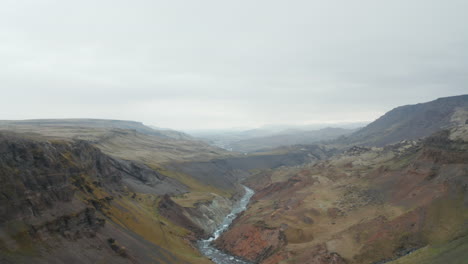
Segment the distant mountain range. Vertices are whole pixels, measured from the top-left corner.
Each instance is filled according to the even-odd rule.
[[[268,136],[250,138],[233,142],[228,145],[229,148],[235,151],[246,152],[252,152],[271,149],[282,146],[311,144],[323,141],[334,139],[351,133],[356,130],[348,129],[327,127],[322,129],[306,131],[296,130],[289,130],[276,134]]]
[[[239,131],[214,131],[212,132],[206,131],[202,133],[195,133],[194,136],[211,144],[231,151],[247,153],[262,151],[266,151],[283,146],[298,145],[304,145],[317,143],[322,141],[326,141],[338,138],[338,137],[348,135],[357,130],[356,129],[365,125],[365,123],[355,123],[351,124],[340,124],[343,126],[331,127],[327,127],[326,124],[305,126],[266,126],[261,128]]]
[[[450,97],[440,98],[431,102],[401,106],[390,111],[370,124],[361,123],[345,124],[338,124],[333,127],[323,127],[319,129],[314,126],[299,126],[295,127],[281,126],[267,126],[257,129],[238,131],[217,131],[211,132],[207,131],[194,133],[195,136],[213,145],[232,151],[248,153],[269,150],[284,146],[313,144],[323,142],[332,141],[340,145],[353,145],[382,146],[404,140],[414,140],[428,136],[441,129],[457,124],[464,124],[468,118],[468,94]]]

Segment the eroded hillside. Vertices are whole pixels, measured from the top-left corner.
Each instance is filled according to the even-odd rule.
[[[43,263],[82,262],[149,263],[156,259],[158,263],[209,263],[208,259],[201,256],[195,245],[196,240],[207,236],[220,224],[242,192],[238,181],[261,169],[295,165],[327,157],[331,152],[315,146],[293,151],[280,151],[249,156],[232,154],[191,139],[172,139],[122,121],[117,123],[119,127],[111,127],[116,121],[109,122],[93,127],[96,122],[87,123],[65,122],[62,126],[58,120],[49,120],[44,123],[21,122],[0,126],[4,131],[0,133],[0,170],[1,192],[0,209],[2,213],[0,233],[0,254],[2,261],[7,263],[28,262]]]
[[[151,170],[146,165],[118,160],[105,155],[98,149],[83,141],[47,140],[43,138],[18,136],[17,134],[3,133],[0,137],[0,178],[1,182],[0,211],[0,255],[3,263],[61,263],[65,262],[74,263],[127,263],[131,262],[148,263],[155,259],[162,263],[206,262],[186,238],[194,237],[194,233],[186,228],[181,228],[162,216],[156,208],[162,194],[178,194],[186,192],[187,187]],[[140,186],[148,186],[151,192],[141,191]]]
[[[253,262],[268,263],[382,263],[396,259],[414,251],[426,258],[430,252],[429,260],[435,259],[443,253],[449,253],[444,259],[461,264],[468,256],[453,245],[466,247],[466,243],[458,242],[465,240],[468,233],[466,223],[468,219],[468,197],[467,193],[468,179],[468,143],[466,139],[466,125],[438,133],[422,141],[405,141],[382,148],[353,147],[344,153],[326,161],[297,168],[285,168],[261,173],[247,180],[246,184],[255,189],[256,193],[250,207],[216,243],[219,247]],[[406,262],[402,259],[400,263],[424,263],[420,262]]]

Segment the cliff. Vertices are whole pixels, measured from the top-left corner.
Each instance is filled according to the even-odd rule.
[[[32,262],[37,263],[84,263],[108,262],[117,263],[148,263],[155,259],[162,263],[206,262],[193,247],[188,238],[196,236],[185,225],[182,229],[154,210],[159,202],[161,195],[175,195],[187,192],[187,187],[175,180],[162,175],[139,163],[119,160],[105,155],[97,148],[84,141],[50,140],[34,135],[19,135],[15,133],[0,133],[0,259],[2,263]]]

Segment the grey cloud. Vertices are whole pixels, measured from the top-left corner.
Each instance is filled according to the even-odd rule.
[[[370,120],[398,105],[432,100],[438,97],[465,93],[468,76],[468,19],[465,13],[468,8],[468,2],[461,0],[377,1],[373,0],[257,1],[123,1],[4,0],[0,4],[0,86],[2,90],[0,101],[1,119],[71,117],[94,117],[132,119],[155,125],[180,129],[206,127],[254,126],[266,123],[303,123],[327,120]]]

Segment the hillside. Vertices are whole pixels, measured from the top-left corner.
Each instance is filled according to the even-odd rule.
[[[192,246],[195,240],[210,233],[229,211],[235,199],[236,185],[231,185],[223,190],[196,180],[189,175],[162,168],[166,162],[204,160],[223,157],[224,151],[195,140],[169,138],[156,133],[136,122],[96,120],[82,122],[74,120],[42,120],[37,121],[2,122],[0,126],[0,144],[3,153],[0,159],[0,186],[2,195],[0,205],[2,213],[0,236],[0,258],[2,263],[32,262],[39,263],[83,262],[148,263],[155,259],[162,263],[204,263],[208,261]],[[190,203],[183,201],[188,198]]]
[[[468,212],[468,196],[466,191],[468,166],[468,130],[466,126],[460,126],[434,134],[422,141],[407,141],[381,148],[354,147],[343,153],[328,160],[299,167],[283,168],[259,173],[244,182],[256,191],[251,204],[230,230],[222,235],[216,242],[219,247],[245,259],[257,263],[311,263],[315,264],[368,263],[385,263],[415,251],[410,255],[394,263],[443,263],[461,263],[468,258],[466,247]],[[428,260],[425,262],[411,262],[411,259]]]
[[[412,140],[428,136],[435,132],[455,124],[465,124],[468,119],[468,95],[462,95],[450,97],[440,98],[430,102],[413,105],[400,106],[388,112],[384,115],[340,142],[350,144],[358,144],[372,146],[384,146],[384,145],[398,142],[402,140]]]
[[[369,264],[390,262],[407,264],[415,262],[440,263],[446,258],[457,264],[466,257],[467,222],[468,128],[467,95],[440,99],[427,103],[396,108],[366,127],[345,138],[314,145],[293,144],[250,154],[229,152],[197,140],[176,131],[162,132],[132,121],[79,119],[61,120],[0,121],[0,263],[83,263],[152,263],[211,263],[196,249],[196,241],[205,238],[215,230],[243,193],[240,181],[256,191],[248,208],[215,243],[222,250],[255,263]],[[244,147],[272,145],[279,141],[285,145],[315,138],[331,138],[350,131],[339,129],[316,130],[313,137],[306,131],[262,137],[250,142],[246,139]]]
[[[161,130],[154,130],[134,121],[76,119],[52,120],[0,121],[0,130],[32,135],[39,135],[44,138],[55,140],[83,140],[92,144],[108,155],[121,159],[142,163],[162,173],[167,174],[190,187],[192,191],[207,191],[211,185],[231,192],[234,184],[241,178],[250,175],[253,170],[289,165],[298,165],[311,160],[324,157],[323,150],[313,145],[302,150],[297,148],[283,149],[279,151],[259,153],[255,155],[236,154],[235,152],[229,152],[195,139],[178,136],[177,131],[168,131],[176,138],[169,138],[160,134]]]
[[[333,151],[318,146],[252,155],[235,155],[192,139],[168,138],[155,133],[136,122],[99,120],[85,121],[38,120],[32,121],[1,122],[0,127],[0,185],[0,209],[2,213],[0,233],[0,261],[7,263],[28,262],[43,263],[64,262],[78,263],[84,260],[88,262],[147,263],[153,258],[162,263],[204,263],[208,260],[201,256],[194,246],[195,241],[212,232],[221,222],[241,193],[237,182],[259,170],[287,166],[294,166],[328,157]]]
[[[222,155],[228,154],[226,151],[209,145],[178,132],[163,130],[156,130],[146,126],[141,123],[132,121],[89,119],[59,119],[51,120],[45,119],[43,120],[7,121],[0,121],[0,130],[7,130],[23,133],[27,133],[38,134],[51,139],[63,139],[84,140],[92,143],[108,154],[124,159],[128,159],[148,163],[162,163],[171,161],[190,160],[205,160]]]
[[[48,140],[41,137],[23,136],[16,133],[0,133],[0,216],[0,262],[5,263],[140,263],[147,263],[157,259],[161,263],[208,263],[191,245],[187,238],[196,235],[197,229],[181,228],[170,220],[163,217],[163,212],[154,211],[154,207],[160,202],[160,196],[166,194],[176,195],[188,192],[188,187],[170,178],[155,172],[143,164],[119,160],[105,155],[98,149],[83,141]]]

